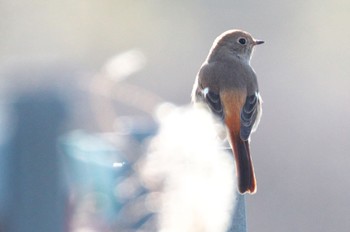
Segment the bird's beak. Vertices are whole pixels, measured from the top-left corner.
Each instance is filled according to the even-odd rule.
[[[254,45],[264,44],[263,43],[265,42],[261,40],[254,40]]]

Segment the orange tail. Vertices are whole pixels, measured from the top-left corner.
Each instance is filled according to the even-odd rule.
[[[236,163],[236,167],[238,179],[238,189],[241,194],[243,194],[247,192],[253,195],[256,191],[256,182],[254,170],[250,154],[249,143],[250,142],[241,140],[239,136],[234,136],[236,137],[231,138],[231,142],[234,152],[235,159]]]

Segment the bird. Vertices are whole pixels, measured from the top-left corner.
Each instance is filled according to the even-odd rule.
[[[239,193],[243,194],[247,193],[252,194],[256,193],[257,187],[255,174],[250,151],[250,141],[251,133],[257,129],[262,113],[262,99],[259,92],[258,82],[256,74],[250,64],[251,57],[255,46],[265,42],[261,40],[254,39],[251,34],[245,31],[237,29],[232,29],[224,32],[215,39],[207,57],[198,71],[192,92],[192,102],[205,104],[218,119],[222,122],[226,129],[227,139],[234,154]]]

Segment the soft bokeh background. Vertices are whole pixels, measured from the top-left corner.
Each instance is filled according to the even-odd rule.
[[[120,102],[114,105],[113,111],[106,109],[107,105],[97,104],[98,109],[89,106],[84,87],[110,58],[116,54],[132,49],[142,52],[146,60],[144,68],[123,82],[128,85],[141,88],[162,99],[178,104],[189,104],[192,85],[197,72],[216,36],[227,29],[240,28],[252,33],[254,37],[265,40],[265,44],[256,49],[252,62],[260,82],[261,93],[264,101],[264,114],[259,128],[252,138],[252,151],[258,183],[258,193],[247,197],[248,227],[250,231],[347,231],[350,226],[350,205],[348,194],[350,187],[350,156],[349,89],[350,83],[350,35],[349,22],[350,2],[344,0],[330,1],[302,0],[288,1],[163,1],[157,0],[145,1],[129,0],[107,1],[60,0],[43,1],[1,0],[0,5],[0,61],[2,101],[7,101],[6,94],[31,85],[37,80],[28,79],[14,80],[7,73],[15,67],[34,64],[44,65],[63,64],[69,71],[78,73],[75,79],[64,78],[64,84],[59,85],[60,79],[53,80],[63,89],[67,88],[76,101],[70,128],[81,128],[93,132],[107,132],[113,130],[113,119],[115,115],[145,115],[144,111],[135,109]],[[137,95],[136,88],[131,88],[130,95]],[[95,115],[96,110],[103,119],[98,120]]]

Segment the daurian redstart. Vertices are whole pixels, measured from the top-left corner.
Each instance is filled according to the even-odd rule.
[[[238,179],[238,189],[240,193],[248,193],[252,194],[256,192],[256,180],[249,147],[250,137],[251,133],[255,131],[259,123],[261,115],[262,100],[260,96],[256,74],[250,65],[250,61],[255,45],[264,43],[263,41],[254,39],[249,33],[239,30],[230,30],[223,33],[215,40],[205,61],[202,65],[197,75],[192,94],[192,100],[195,102],[203,102],[207,104],[213,113],[221,119],[226,126],[228,138],[235,157],[236,168]]]

